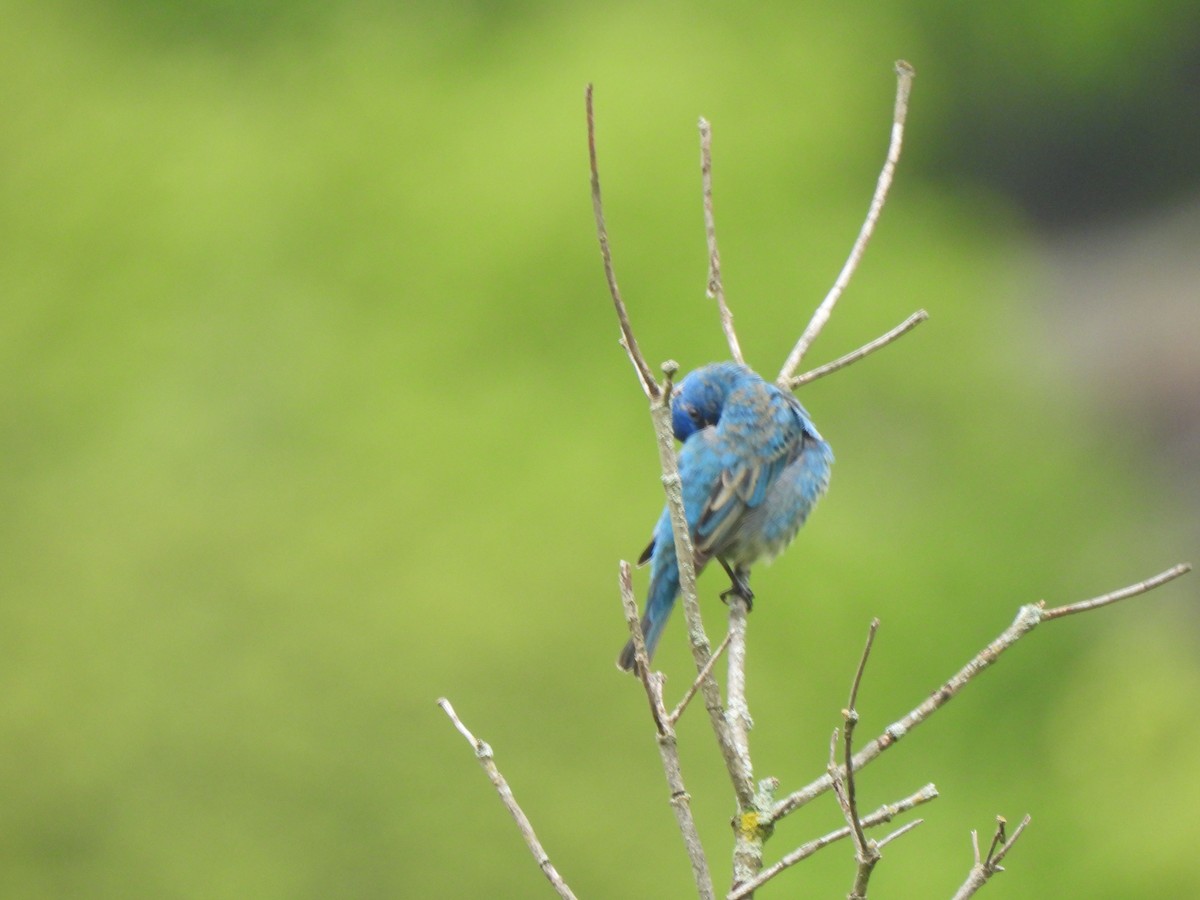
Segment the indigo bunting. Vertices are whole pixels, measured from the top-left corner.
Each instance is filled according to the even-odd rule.
[[[687,374],[672,397],[672,421],[675,438],[683,442],[678,457],[685,515],[695,550],[696,573],[714,558],[722,564],[732,581],[730,591],[752,601],[748,583],[750,565],[761,559],[771,560],[789,544],[828,485],[833,455],[797,399],[740,364],[716,362]],[[652,656],[680,589],[679,572],[669,508],[664,508],[639,564],[650,562],[650,586],[642,624],[648,655]],[[618,667],[628,670],[635,668],[632,639],[620,654]]]

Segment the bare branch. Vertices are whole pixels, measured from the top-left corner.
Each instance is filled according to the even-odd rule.
[[[1177,578],[1191,571],[1192,567],[1189,563],[1182,563],[1144,581],[1093,599],[1049,609],[1043,610],[1041,619],[1049,620],[1102,607],[1143,593]]]
[[[985,862],[989,864],[992,862],[998,847],[1003,847],[1007,839],[1006,830],[1007,820],[1002,815],[996,815],[997,826]]]
[[[701,117],[699,124],[701,147],[701,166],[704,216],[709,259],[707,295],[717,303],[721,318],[721,322],[733,359],[740,364],[746,364],[733,326],[733,317],[725,299],[721,274],[720,257],[717,244],[712,194],[711,133],[711,127],[705,119]]]
[[[1031,821],[1031,816],[1026,814],[1013,833],[1003,844],[991,859],[991,863],[997,871],[1003,871],[999,865],[1008,853],[1011,848],[1019,838]]]
[[[749,745],[749,733],[752,723],[746,699],[745,668],[746,651],[747,605],[745,599],[733,592],[729,597],[729,632],[730,642],[728,656],[727,708],[726,719],[734,747],[743,761],[748,775],[752,776]]]
[[[672,711],[668,717],[668,721],[673,725],[678,721],[703,681],[710,676],[713,668],[728,647],[731,639],[732,633],[728,631],[725,637],[691,684],[676,707]]]
[[[837,763],[837,749],[839,730],[835,727],[831,734],[828,757],[827,772],[832,779],[832,789],[852,834],[857,842],[861,831],[853,827],[854,816],[850,808],[844,780],[845,770]]]
[[[982,671],[996,661],[1003,652],[1032,630],[1051,613],[1050,618],[1057,618],[1070,612],[1090,610],[1153,589],[1190,571],[1190,564],[1180,564],[1138,584],[1091,600],[1046,611],[1041,604],[1031,604],[1021,607],[1012,625],[967,663],[963,668],[899,721],[894,723],[853,757],[853,769],[860,770],[922,723],[955,696]],[[796,810],[832,788],[834,779],[827,773],[778,802],[772,809],[769,821],[774,821]]]
[[[628,628],[631,634],[635,650],[635,670],[643,685],[650,703],[651,712],[659,735],[666,734],[669,725],[665,720],[665,713],[661,701],[661,696],[656,693],[651,683],[651,676],[644,638],[632,585],[631,567],[627,561],[621,560],[619,566],[619,588]]]
[[[739,769],[750,779],[754,778],[749,743],[749,733],[753,726],[746,698],[745,668],[748,603],[737,591],[728,595],[730,644],[728,654],[728,672],[726,688],[727,709],[725,719],[732,750],[737,755]],[[761,818],[760,810],[769,810],[774,802],[774,790],[779,783],[771,778],[764,783],[749,804],[739,802],[739,817],[734,832],[733,867],[733,885],[740,885],[754,878],[762,870],[764,845],[767,833],[760,826]]]
[[[656,726],[658,746],[670,794],[670,799],[692,868],[699,897],[711,900],[714,896],[711,876],[690,805],[690,795],[685,788],[675,733],[673,728],[674,720],[666,714],[662,695],[663,677],[661,673],[650,672],[637,606],[632,587],[631,571],[628,562],[621,560],[620,565],[619,584],[623,606],[635,646],[635,667],[644,687]]]
[[[909,95],[915,72],[911,65],[902,60],[896,62],[897,88],[889,149],[865,220],[848,258],[831,289],[817,309],[804,332],[788,357],[776,381],[782,386],[788,383],[808,349],[830,318],[833,308],[848,284],[861,259],[881,213],[901,151]]]
[[[702,845],[690,805],[690,795],[685,788],[681,768],[676,737],[673,729],[669,729],[667,733],[659,735],[657,740],[670,794],[670,802],[675,812],[677,823],[685,845],[698,895],[703,900],[713,900],[715,894],[705,852]],[[657,675],[657,702],[661,703],[661,675]]]
[[[910,316],[903,322],[880,337],[837,359],[793,378],[781,387],[793,391],[800,386],[809,383],[856,362],[896,340],[929,318],[928,313],[923,308]]]
[[[619,322],[622,337],[621,342],[639,377],[643,390],[650,399],[657,399],[659,389],[652,372],[641,353],[631,327],[627,311],[620,294],[613,265],[603,210],[597,159],[593,103],[593,85],[589,83],[586,88],[585,98],[592,199],[598,238],[607,282]]]
[[[857,696],[867,661],[880,623],[878,618],[874,618],[853,680],[847,709],[843,710],[844,726],[844,784],[839,794],[844,813],[853,833],[856,852],[857,870],[854,885],[848,896],[849,900],[866,900],[868,883],[874,868],[881,856],[877,845],[866,838],[858,815],[853,757],[853,733],[858,721],[856,706]],[[831,772],[834,776],[836,789],[840,773],[835,766],[831,766]]]
[[[875,846],[879,849],[908,832],[923,824],[924,819],[917,819],[898,829],[876,842]]]
[[[1031,817],[1026,815],[1010,837],[1005,837],[1005,828],[1006,820],[1001,816],[997,816],[997,827],[987,857],[981,861],[976,831],[971,832],[975,863],[967,878],[954,895],[952,900],[965,900],[974,895],[994,874],[1004,870],[1000,863],[1031,821]]]
[[[553,865],[533,830],[531,823],[518,804],[513,793],[494,761],[492,748],[483,741],[476,738],[458,717],[448,699],[442,697],[437,702],[456,728],[474,748],[477,757],[503,802],[515,821],[533,857],[550,883],[564,900],[575,900],[575,896]]]
[[[851,713],[855,712],[857,696],[865,668],[880,622],[879,618],[874,618],[869,628],[869,632],[852,685],[849,699],[848,708]],[[853,723],[857,723],[857,717],[853,716]]]
[[[739,886],[727,895],[727,900],[742,900],[786,869],[806,859],[825,847],[850,836],[852,832],[848,825],[802,845],[763,871],[751,881]],[[862,819],[863,826],[869,828],[892,821],[895,817],[936,798],[938,794],[936,787],[931,782],[919,791],[894,804],[884,805]]]

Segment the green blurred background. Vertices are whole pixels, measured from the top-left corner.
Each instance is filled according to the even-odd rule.
[[[757,573],[749,677],[757,768],[793,789],[820,772],[870,617],[883,622],[860,702],[865,738],[908,710],[1037,598],[1066,603],[1125,585],[1197,554],[1198,335],[1194,249],[1200,236],[1200,10],[1194,2],[950,4],[613,4],[5,1],[0,53],[0,887],[3,897],[548,897],[549,891],[470,751],[433,702],[443,694],[489,743],[555,861],[581,897],[689,897],[692,891],[639,687],[611,665],[624,639],[615,566],[640,552],[662,500],[644,399],[621,352],[594,241],[587,178],[582,87],[595,81],[601,163],[618,274],[646,355],[692,367],[725,355],[706,282],[695,119],[714,123],[717,214],[728,291],[749,361],[772,375],[835,276],[857,231],[886,149],[897,57],[918,69],[905,160],[867,259],[809,361],[833,359],[925,306],[933,319],[894,347],[799,394],[838,453],[831,493],[787,557]],[[1194,575],[1144,599],[1041,629],[861,778],[861,802],[872,809],[934,780],[942,792],[923,827],[889,848],[872,884],[881,896],[948,896],[970,866],[969,830],[1031,811],[1035,822],[988,897],[1200,896],[1198,587]],[[702,715],[681,725],[685,771],[718,883],[728,879],[730,790]],[[793,872],[770,896],[843,896],[852,876],[845,845]],[[828,796],[777,828],[771,858],[840,822]],[[688,679],[682,628],[672,625],[659,658],[678,692]],[[721,628],[720,577],[701,581],[713,633]]]

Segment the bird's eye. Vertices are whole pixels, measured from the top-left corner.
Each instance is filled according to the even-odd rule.
[[[687,407],[687,412],[692,421],[697,424],[701,424],[701,416],[699,410],[694,407]]]

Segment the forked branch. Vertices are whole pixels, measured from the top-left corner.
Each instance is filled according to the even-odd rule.
[[[728,893],[726,900],[741,900],[749,895],[788,868],[808,858],[820,850],[851,835],[851,827],[847,825],[806,843],[787,854],[777,862],[766,868],[752,880]],[[872,828],[880,824],[891,822],[895,817],[938,797],[937,788],[931,782],[917,792],[896,803],[883,806],[861,819],[863,828]]]
[[[815,312],[808,325],[786,360],[777,378],[777,385],[787,386],[808,349],[829,320],[833,309],[857,268],[878,221],[892,181],[901,150],[909,96],[915,71],[907,62],[900,60],[895,65],[897,88],[889,149],[866,217],[846,262],[830,290]]]
[[[836,765],[832,747],[830,773],[834,779],[834,789],[854,839],[857,867],[854,883],[848,896],[849,900],[866,900],[868,883],[875,867],[881,857],[878,843],[868,839],[864,832],[858,813],[856,780],[853,762],[853,734],[858,721],[857,697],[871,649],[879,626],[879,618],[874,618],[871,624],[866,642],[852,684],[847,707],[843,711],[843,725],[844,743],[843,766],[839,769]]]
[[[1000,863],[1030,823],[1031,818],[1027,813],[1010,837],[1006,835],[1006,820],[1001,816],[997,816],[997,826],[987,856],[981,859],[977,832],[973,830],[971,835],[974,857],[974,864],[967,878],[951,900],[966,900],[973,895],[995,874],[1004,870]]]
[[[1179,564],[1143,581],[1093,599],[1045,610],[1044,603],[1031,604],[1021,607],[1012,625],[1002,633],[924,701],[901,719],[890,726],[853,757],[853,769],[860,770],[914,729],[926,721],[984,670],[995,662],[1002,653],[1035,628],[1040,622],[1094,609],[1148,592],[1191,571],[1191,564]],[[793,812],[832,788],[834,778],[828,773],[777,802],[771,813],[770,821],[774,821]]]

